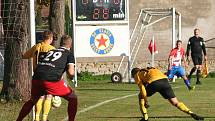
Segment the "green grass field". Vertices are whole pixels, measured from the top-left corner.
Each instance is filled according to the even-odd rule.
[[[75,89],[78,96],[79,103],[78,106],[78,113],[76,117],[76,121],[139,121],[141,118],[141,114],[139,110],[138,101],[137,95],[139,91],[137,86],[134,84],[114,84],[109,81],[89,81],[87,82],[79,82],[78,87]],[[195,91],[188,91],[185,86],[182,80],[180,79],[175,82],[171,84],[174,90],[176,95],[179,100],[184,102],[192,111],[200,115],[204,116],[206,121],[215,121],[215,87],[214,89],[215,82],[215,78],[207,78],[202,80],[203,85],[197,85]],[[193,121],[193,119],[188,115],[180,111],[176,108],[172,106],[158,94],[156,94],[149,98],[150,108],[148,109],[149,117],[149,121]],[[17,116],[20,109],[23,103],[10,103],[6,104],[0,104],[0,121],[14,121]],[[49,115],[49,121],[64,121],[67,116],[67,101],[63,100],[62,106],[56,109],[52,109]],[[31,115],[29,115],[25,121],[31,121]]]

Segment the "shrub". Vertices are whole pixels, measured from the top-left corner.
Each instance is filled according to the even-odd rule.
[[[95,75],[91,72],[86,72],[88,71],[84,72],[78,73],[78,80],[83,81],[88,81],[103,80],[110,80],[111,75]]]

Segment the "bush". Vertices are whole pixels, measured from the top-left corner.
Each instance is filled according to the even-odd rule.
[[[215,78],[215,72],[210,72],[207,77],[210,78]]]
[[[91,72],[86,72],[88,71],[84,72],[78,73],[78,80],[83,81],[88,81],[103,80],[110,80],[111,76],[112,75],[95,75]]]

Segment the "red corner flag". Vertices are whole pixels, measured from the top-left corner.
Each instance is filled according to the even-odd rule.
[[[148,48],[151,54],[152,54],[152,50],[154,50],[154,53],[158,53],[157,49],[156,48],[156,44],[154,40],[154,47],[153,49],[153,44],[152,40],[151,40],[148,46]]]

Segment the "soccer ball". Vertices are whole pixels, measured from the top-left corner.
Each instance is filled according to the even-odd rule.
[[[62,102],[60,97],[58,96],[54,96],[52,99],[52,106],[56,108],[60,107]]]

